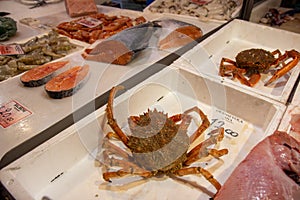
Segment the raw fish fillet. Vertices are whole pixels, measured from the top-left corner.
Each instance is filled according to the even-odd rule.
[[[194,41],[199,38],[203,36],[203,34],[202,30],[198,27],[189,23],[172,19],[165,19],[161,20],[155,21],[157,23],[164,29],[163,31],[166,35],[161,37],[163,38],[158,42],[158,48],[162,50],[171,48],[175,48],[183,46]]]
[[[238,200],[251,200],[269,199],[272,200],[300,200],[300,143],[285,132],[276,131],[275,133],[267,137],[252,149],[245,159],[238,166],[233,172],[216,195],[214,200],[227,200],[231,199]]]
[[[155,30],[155,24],[151,22],[141,24],[124,30],[112,36],[107,39],[102,41],[98,44],[92,49],[86,49],[82,56],[87,60],[97,61],[100,62],[116,64],[121,65],[125,65],[129,63],[134,57],[137,53],[144,49],[148,47],[149,41],[151,37]]]

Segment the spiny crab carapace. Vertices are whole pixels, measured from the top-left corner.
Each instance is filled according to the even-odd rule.
[[[211,131],[209,138],[191,148],[190,147],[210,125],[208,118],[198,107],[194,107],[185,111],[181,114],[177,114],[170,117],[157,109],[149,110],[141,115],[137,116],[130,116],[128,119],[129,128],[131,133],[130,135],[125,134],[116,121],[113,114],[113,100],[115,95],[118,90],[123,89],[123,86],[118,86],[111,89],[106,110],[108,124],[114,132],[108,132],[103,142],[102,160],[101,162],[104,169],[103,174],[103,179],[110,182],[112,178],[118,178],[129,175],[135,175],[145,178],[167,176],[172,177],[182,176],[192,174],[200,174],[206,178],[218,191],[221,187],[221,185],[208,170],[196,165],[198,160],[205,157],[212,156],[218,159],[222,156],[228,153],[227,149],[218,150],[211,147],[224,139],[224,129],[221,128]],[[202,122],[191,136],[188,135],[188,128],[192,120],[191,112],[194,112],[200,116]],[[117,166],[119,169],[112,169]],[[122,145],[116,144],[114,142],[120,143]]]
[[[272,68],[276,68],[281,65],[281,68],[277,69],[273,76],[263,85],[267,86],[269,85],[284,75],[289,71],[296,66],[299,61],[300,57],[300,53],[294,49],[286,52],[282,55],[278,49],[272,52],[267,51],[263,49],[257,49],[253,48],[253,49],[244,50],[238,53],[235,59],[236,61],[226,58],[222,58],[221,60],[219,72],[220,76],[231,76],[238,79],[242,84],[252,87],[259,81],[261,77],[261,73],[267,73]]]

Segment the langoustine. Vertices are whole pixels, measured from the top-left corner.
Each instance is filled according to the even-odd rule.
[[[70,38],[82,41],[91,44],[100,39],[105,39],[123,30],[140,24],[146,22],[145,18],[141,16],[136,18],[131,18],[127,16],[110,16],[103,13],[96,13],[98,14],[93,14],[83,17],[66,22],[62,22],[56,26],[56,30],[57,32]],[[79,22],[88,18],[100,22],[94,26],[89,27]]]
[[[24,72],[44,64],[63,57],[80,49],[80,47],[72,43],[69,38],[60,36],[57,32],[51,31],[46,34],[38,37],[34,37],[28,40],[24,43],[18,43],[24,53],[19,55],[0,55],[0,82],[13,77]]]
[[[299,199],[300,195],[300,142],[284,132],[277,131],[266,138],[253,148],[246,158],[243,160],[233,172],[216,195],[214,199],[216,200],[233,199],[273,199],[288,200]]]

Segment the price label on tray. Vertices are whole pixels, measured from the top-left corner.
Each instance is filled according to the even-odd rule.
[[[23,51],[21,46],[17,44],[10,44],[8,45],[0,45],[0,55],[17,55],[24,54],[24,51]]]
[[[230,137],[231,138],[236,138],[240,136],[240,134],[246,129],[244,128],[248,126],[247,124],[244,120],[240,118],[230,114],[222,110],[216,109],[213,118],[209,121],[211,121],[211,125],[213,129],[217,128],[224,127],[224,131],[225,135]]]
[[[25,107],[16,101],[14,100],[13,100],[1,105],[0,106],[0,125],[4,128],[6,128],[13,124],[17,123],[17,122],[26,117],[32,114],[32,112],[30,111]]]
[[[103,23],[102,22],[102,21],[99,20],[94,18],[88,17],[81,19],[77,21],[77,23],[87,27],[89,28],[93,28]]]

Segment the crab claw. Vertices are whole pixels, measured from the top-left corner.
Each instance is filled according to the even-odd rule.
[[[274,74],[264,85],[266,86],[270,85],[270,84],[284,75],[289,71],[296,66],[299,61],[300,57],[300,53],[295,50],[290,50],[292,51],[286,51],[284,55],[283,54],[281,58],[278,58],[283,61],[283,62],[289,58],[290,58],[294,59],[286,64],[283,63],[283,67],[277,70]]]

